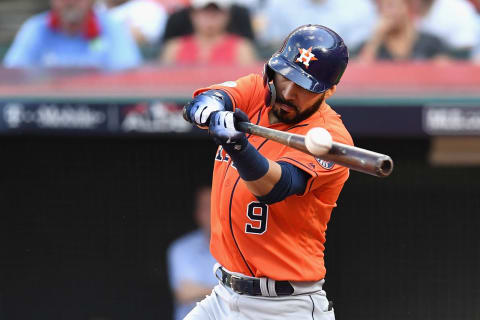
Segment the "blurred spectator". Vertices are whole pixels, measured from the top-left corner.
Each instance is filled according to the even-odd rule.
[[[480,0],[474,0],[476,4],[477,16],[477,20],[478,24],[477,24],[479,36],[478,36],[476,45],[474,49],[473,50],[473,55],[472,53],[473,59],[477,64],[480,64]]]
[[[4,66],[9,67],[67,67],[98,68],[115,70],[136,67],[141,63],[141,57],[137,47],[131,35],[127,29],[111,20],[108,16],[93,10],[93,0],[50,0],[51,10],[47,12],[35,15],[25,22],[18,33],[4,60]]]
[[[190,0],[153,0],[161,4],[167,9],[168,12],[172,12],[182,8],[182,7],[186,7],[190,6]],[[252,11],[256,10],[262,2],[266,1],[264,0],[233,0],[233,3],[247,8]]]
[[[188,0],[155,0],[156,2],[160,4],[166,9],[168,13],[171,13],[182,8],[187,7],[190,5],[190,1]]]
[[[226,29],[229,18],[229,11],[230,5],[228,0],[192,0],[191,3],[192,8],[190,14],[193,25],[194,34],[176,38],[165,43],[163,53],[161,57],[161,62],[168,64],[197,64],[220,65],[245,65],[250,64],[256,61],[254,46],[247,39],[228,33]]]
[[[250,12],[251,13],[253,13],[260,9],[263,5],[265,1],[266,0],[233,0],[234,4],[247,8]]]
[[[470,0],[470,1],[475,8],[478,14],[479,13],[480,15],[480,0]]]
[[[183,319],[190,310],[195,306],[195,302],[202,300],[206,295],[210,294],[213,288],[219,282],[213,274],[213,267],[216,262],[210,253],[209,249],[210,233],[210,202],[211,188],[206,186],[197,190],[195,198],[195,209],[194,214],[196,222],[200,228],[181,237],[173,242],[169,248],[168,253],[169,274],[170,282],[175,298],[175,304],[174,319]]]
[[[446,47],[438,37],[417,31],[413,13],[413,8],[409,0],[377,0],[378,7],[380,16],[374,33],[372,37],[358,48],[358,59],[362,61],[387,60],[430,59],[438,57],[446,57],[447,51]]]
[[[435,35],[442,39],[451,49],[450,55],[456,58],[462,59],[466,59],[470,58],[472,50],[479,41],[480,35],[478,29],[478,15],[472,3],[467,0],[413,0],[421,10],[422,16],[419,22],[419,30]]]
[[[139,46],[151,45],[155,45],[163,34],[168,16],[166,10],[158,3],[153,0],[107,0],[106,4],[113,19],[119,22],[127,25],[130,29],[136,41]]]
[[[220,0],[215,2],[222,3],[229,6],[229,20],[226,28],[229,33],[244,37],[254,42],[254,34],[249,9],[235,3],[230,0]],[[193,27],[191,19],[191,14],[192,8],[188,6],[179,9],[171,14],[168,19],[163,38],[163,43],[173,38],[193,34]]]
[[[308,24],[319,24],[333,29],[343,38],[349,49],[353,49],[369,37],[373,29],[376,18],[376,10],[371,0],[300,0],[290,1],[270,0],[266,0],[264,7],[260,12],[256,23],[259,43],[261,43],[265,46],[263,56],[267,56],[271,55],[273,48],[278,48],[290,31],[301,25]]]

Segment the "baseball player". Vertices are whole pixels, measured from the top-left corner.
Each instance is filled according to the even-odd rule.
[[[210,135],[219,146],[215,158],[212,189],[211,230],[210,250],[219,263],[214,270],[220,284],[185,317],[189,320],[234,319],[334,319],[334,312],[322,288],[326,272],[324,264],[324,247],[327,224],[341,190],[349,175],[348,169],[331,162],[327,162],[267,139],[242,133],[234,129],[238,121],[248,121],[262,126],[303,135],[313,127],[323,127],[330,133],[334,141],[350,145],[354,143],[339,117],[325,101],[336,92],[336,86],[345,70],[348,62],[348,51],[342,39],[334,31],[319,25],[305,25],[294,30],[286,39],[283,45],[265,64],[263,76],[252,74],[233,81],[197,90],[192,101],[184,107],[185,118],[202,128],[208,128]]]

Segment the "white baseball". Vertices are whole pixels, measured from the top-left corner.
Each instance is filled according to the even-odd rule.
[[[326,154],[331,149],[332,145],[332,138],[330,134],[326,129],[320,127],[311,128],[307,133],[305,137],[305,144],[308,151],[313,154],[318,156]]]

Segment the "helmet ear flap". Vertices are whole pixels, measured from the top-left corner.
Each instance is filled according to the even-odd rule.
[[[265,103],[266,107],[270,107],[271,106],[275,103],[276,97],[276,91],[275,87],[273,83],[273,71],[268,67],[268,63],[264,65],[263,76],[263,81],[265,89]]]
[[[268,82],[266,87],[265,90],[265,103],[266,107],[270,107],[275,103],[276,97],[276,90],[274,85],[273,82]]]

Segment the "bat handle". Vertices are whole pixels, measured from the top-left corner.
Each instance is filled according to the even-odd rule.
[[[249,122],[237,122],[236,125],[236,129],[242,132],[251,134],[263,137],[297,149],[307,153],[309,153],[305,145],[305,137],[302,135],[271,129],[256,125]]]
[[[246,133],[251,133],[249,129],[252,128],[248,125],[251,123],[245,122],[238,122],[235,124],[235,128],[239,131]]]

